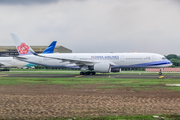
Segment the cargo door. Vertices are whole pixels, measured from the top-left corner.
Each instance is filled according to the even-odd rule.
[[[124,56],[120,56],[120,61],[123,62],[124,62]]]

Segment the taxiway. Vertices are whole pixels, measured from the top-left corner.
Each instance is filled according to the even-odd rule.
[[[40,78],[75,78],[73,77],[80,78],[136,78],[140,79],[138,78],[149,79],[159,79],[157,78],[164,79],[180,79],[180,75],[161,75],[163,76],[155,75],[136,75],[126,74],[128,75],[120,74],[105,74],[89,75],[85,75],[69,74],[0,74],[0,77],[22,77],[37,78],[37,77]]]

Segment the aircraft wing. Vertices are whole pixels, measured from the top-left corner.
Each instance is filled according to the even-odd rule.
[[[81,65],[94,65],[95,63],[99,63],[99,62],[91,60],[86,60],[76,59],[64,58],[54,57],[50,57],[37,54],[35,52],[31,51],[30,52],[37,56],[45,58],[53,59],[62,60],[62,62],[69,62]],[[115,65],[115,64],[110,62],[111,65]]]
[[[56,57],[58,58],[54,57],[50,57],[39,55],[37,56],[47,58],[53,59],[62,60],[62,62],[68,62],[78,64],[83,64],[81,65],[88,64],[92,64],[95,63],[91,60],[84,60],[76,59],[62,58]]]
[[[77,64],[85,65],[86,64],[92,64],[92,66],[94,62],[91,60],[86,60],[76,59],[64,58],[54,57],[50,57],[37,54],[35,52],[31,51],[30,52],[37,56],[45,58],[54,59],[58,60],[62,60],[62,62],[69,62]]]

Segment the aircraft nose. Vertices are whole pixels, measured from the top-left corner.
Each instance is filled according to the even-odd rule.
[[[169,67],[170,66],[174,65],[173,64],[172,62],[168,60]]]

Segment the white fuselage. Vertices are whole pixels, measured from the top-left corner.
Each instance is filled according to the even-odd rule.
[[[22,61],[18,61],[20,60],[13,59],[13,57],[0,57],[0,67],[7,68],[17,68],[25,66],[25,65],[29,64],[29,63]]]
[[[45,65],[43,66],[59,67],[63,67],[68,65],[73,67],[84,66],[93,66],[98,63],[109,63],[111,64],[111,68],[132,68],[134,67],[139,68],[137,67],[144,68],[150,68],[148,67],[155,68],[161,68],[168,67],[172,65],[173,64],[162,55],[153,53],[62,53],[54,53],[52,54],[40,54],[40,55],[48,57],[52,57],[50,58],[46,58],[33,55],[19,56],[20,57],[26,58],[24,61],[36,64]],[[68,59],[72,59],[74,61],[73,62],[71,60],[67,61],[68,60],[64,61],[63,58]],[[74,62],[75,59],[78,62]],[[53,58],[58,58],[56,59]]]

